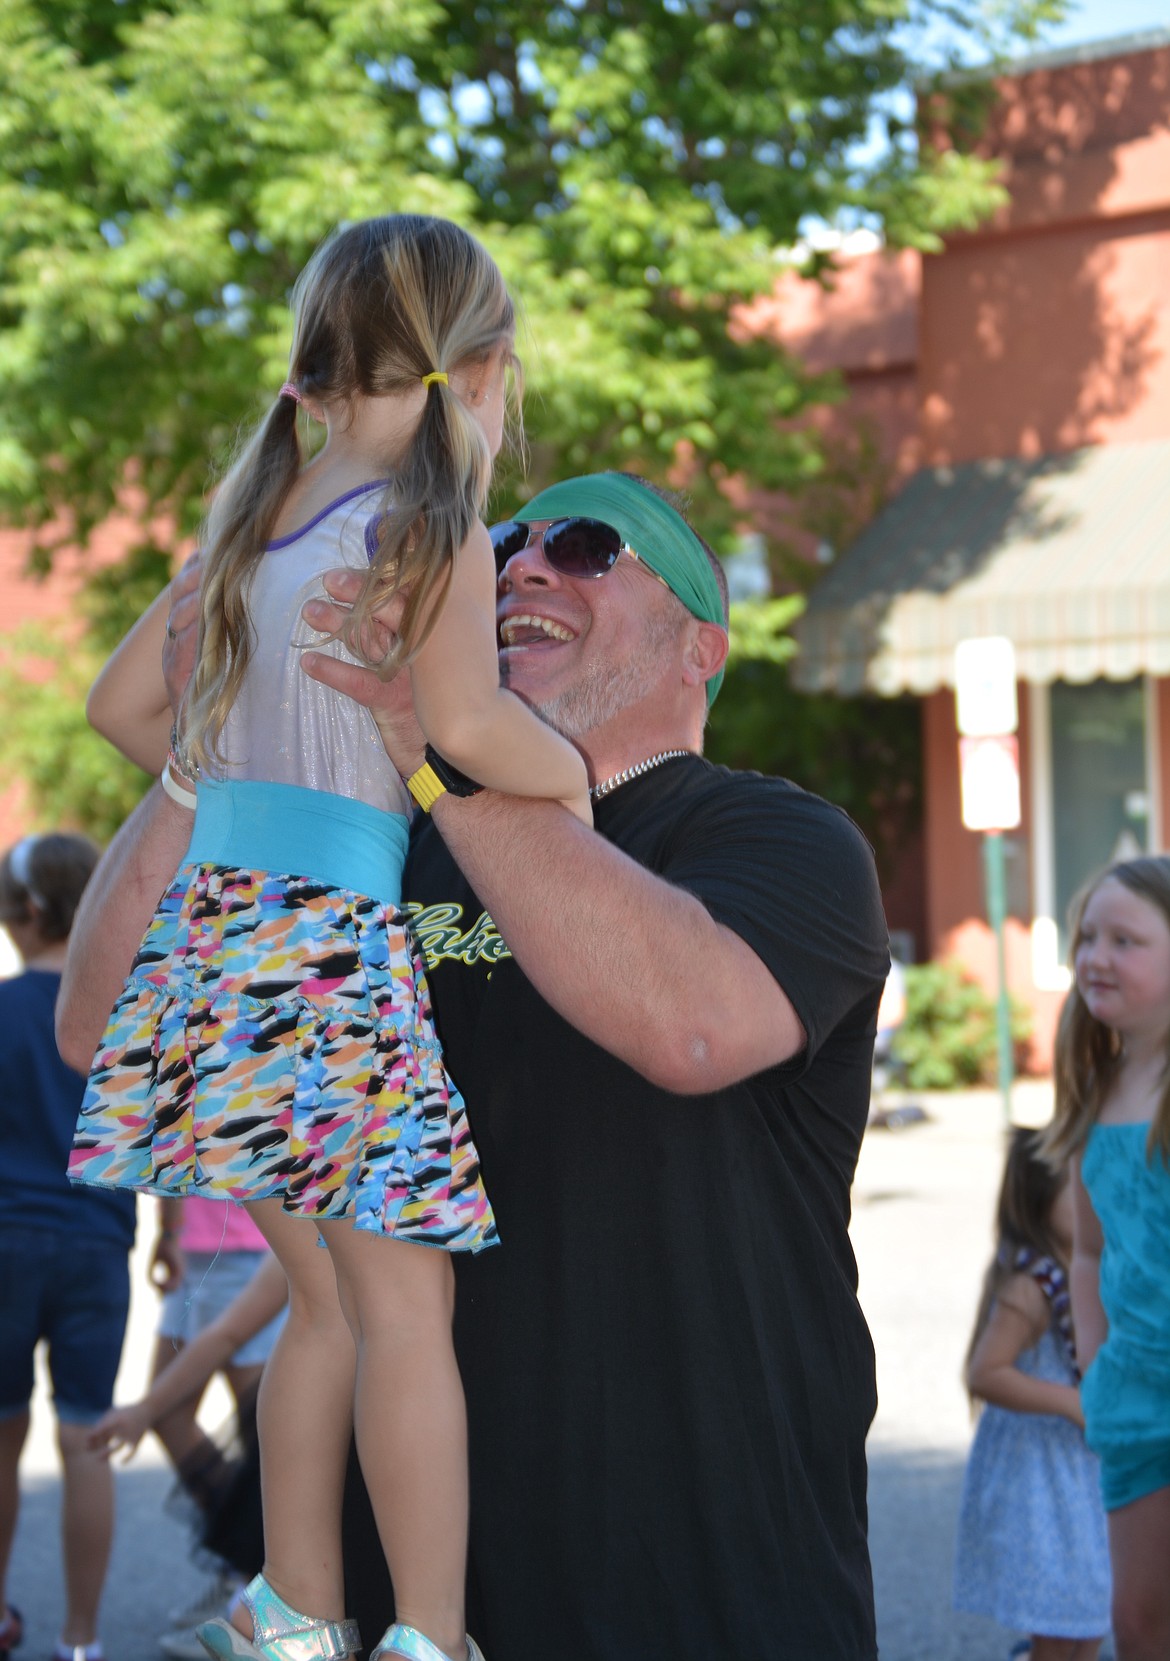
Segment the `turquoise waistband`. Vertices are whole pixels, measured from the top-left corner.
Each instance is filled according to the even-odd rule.
[[[197,805],[187,862],[225,866],[311,878],[335,887],[347,889],[397,907],[401,900],[401,876],[407,848],[408,822],[404,815],[383,812],[362,802],[294,785],[248,781],[198,782]]]

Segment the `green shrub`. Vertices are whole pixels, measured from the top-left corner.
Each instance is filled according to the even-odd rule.
[[[988,993],[956,962],[940,962],[906,968],[906,1017],[894,1040],[893,1053],[902,1066],[908,1088],[946,1090],[995,1081],[997,1068],[996,1007]],[[1016,1048],[1031,1036],[1031,1012],[1014,998],[1010,1002],[1011,1035]]]

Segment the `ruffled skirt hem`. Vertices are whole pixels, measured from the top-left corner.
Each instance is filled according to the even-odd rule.
[[[348,1218],[360,1229],[451,1250],[477,1251],[498,1241],[461,1095],[447,1073],[433,1024],[423,963],[400,912],[380,901],[303,878],[191,864],[183,868],[162,900],[95,1055],[68,1168],[73,1181],[173,1197],[192,1194],[241,1201],[279,1198],[285,1210],[317,1220]]]

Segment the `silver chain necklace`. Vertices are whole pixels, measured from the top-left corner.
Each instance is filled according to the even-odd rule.
[[[606,796],[625,783],[655,768],[668,760],[693,754],[690,750],[680,748],[660,752],[611,776],[598,785],[591,787],[589,793],[591,800],[596,801]]]

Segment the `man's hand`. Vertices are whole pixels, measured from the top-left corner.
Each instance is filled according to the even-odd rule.
[[[201,555],[198,551],[190,556],[172,582],[170,590],[170,606],[162,657],[163,674],[172,709],[177,715],[194,669],[200,609],[199,597],[202,574]]]
[[[402,776],[407,778],[423,763],[425,739],[414,716],[409,674],[401,671],[386,681],[375,671],[322,652],[306,651],[300,660],[304,673],[370,709],[387,753]],[[364,580],[362,572],[344,568],[325,573],[324,584],[329,600],[311,599],[304,606],[301,613],[309,626],[325,634],[339,634]],[[376,613],[370,622],[364,644],[371,658],[384,656],[393,637],[393,627],[401,613],[401,601],[396,599]]]

